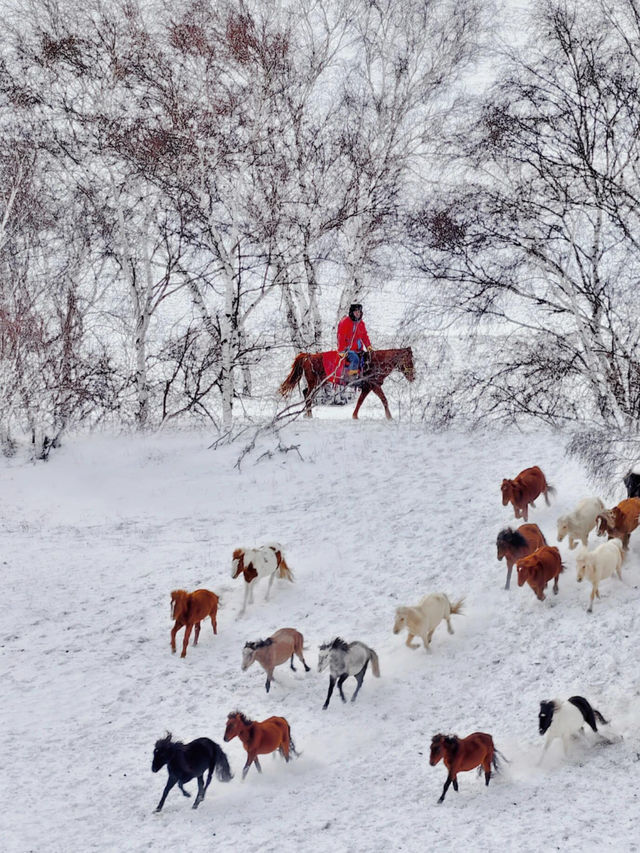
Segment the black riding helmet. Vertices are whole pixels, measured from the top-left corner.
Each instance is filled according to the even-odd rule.
[[[348,315],[349,317],[354,323],[356,320],[354,313],[357,309],[362,313],[362,305],[359,303],[354,303],[350,305]]]

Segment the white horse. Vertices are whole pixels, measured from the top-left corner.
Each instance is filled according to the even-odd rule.
[[[281,578],[286,578],[293,583],[293,575],[285,560],[282,547],[276,543],[271,543],[254,549],[244,548],[236,548],[233,553],[231,577],[235,579],[242,574],[245,581],[245,592],[243,606],[239,614],[241,615],[246,611],[247,602],[253,603],[253,586],[260,578],[269,577],[269,582],[266,593],[265,600],[269,599],[270,589],[276,574]]]
[[[567,701],[549,700],[540,702],[539,723],[539,731],[541,735],[546,734],[546,739],[538,763],[542,762],[545,753],[552,741],[556,738],[562,738],[565,756],[568,752],[568,744],[571,737],[581,731],[585,722],[589,725],[594,732],[598,733],[596,719],[602,724],[608,724],[600,712],[592,707],[584,697],[578,696],[572,696]]]
[[[371,661],[373,675],[380,678],[379,661],[376,652],[365,644],[358,641],[347,643],[338,636],[332,641],[319,646],[318,671],[322,672],[328,665],[330,669],[330,680],[328,693],[322,710],[327,710],[336,682],[343,702],[347,702],[341,687],[348,676],[355,676],[357,683],[356,689],[350,701],[354,702],[361,687],[369,661]]]
[[[422,638],[426,650],[428,650],[432,636],[436,628],[443,619],[447,621],[447,629],[450,634],[454,633],[450,618],[451,614],[461,614],[464,598],[453,604],[444,593],[435,593],[423,597],[417,606],[400,606],[396,610],[393,633],[398,634],[405,626],[409,632],[406,641],[407,646],[414,649],[419,647],[419,643],[411,643],[415,635]]]
[[[595,527],[597,516],[604,511],[606,507],[601,499],[597,497],[592,497],[581,500],[572,512],[557,519],[557,534],[558,542],[562,541],[564,537],[568,535],[570,551],[574,549],[580,540],[586,548],[589,534]]]
[[[620,539],[611,539],[589,552],[583,545],[576,556],[577,579],[579,583],[585,578],[592,583],[590,602],[587,612],[592,612],[594,597],[600,598],[598,586],[600,581],[610,577],[615,573],[622,579],[621,570],[624,554],[623,546]]]

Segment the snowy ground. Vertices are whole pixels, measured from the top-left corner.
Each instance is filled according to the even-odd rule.
[[[292,425],[284,438],[301,450],[234,467],[239,447],[210,451],[206,435],[84,439],[69,443],[46,464],[26,465],[16,459],[0,463],[3,541],[2,700],[0,707],[4,762],[0,835],[3,851],[180,850],[298,851],[551,850],[638,850],[640,727],[638,652],[640,601],[640,534],[632,546],[620,581],[604,581],[593,615],[586,614],[589,586],[576,584],[574,556],[561,544],[567,566],[558,596],[539,603],[529,588],[504,590],[505,568],[495,560],[495,533],[514,519],[500,504],[500,480],[538,463],[558,490],[551,508],[541,502],[530,518],[555,542],[555,518],[592,491],[578,465],[566,457],[561,435],[430,433],[369,418],[354,424],[345,409],[338,416]],[[154,814],[167,773],[151,774],[152,744],[168,729],[183,741],[206,735],[223,745],[236,777],[226,786],[214,779],[198,812],[174,788],[161,815]],[[458,795],[451,788],[443,805],[436,805],[446,773],[427,764],[430,736],[439,731],[467,734],[475,730],[489,731],[510,763],[488,788],[472,772],[461,775]],[[535,765],[543,742],[536,731],[539,700],[582,693],[610,720],[618,742],[602,746],[590,732],[566,760],[557,740],[541,768]],[[356,704],[342,704],[337,693],[323,712],[328,676],[316,673],[317,645],[338,635],[370,644],[380,656],[382,678],[367,676]],[[301,758],[290,764],[268,758],[242,782],[242,744],[222,742],[227,713],[238,708],[251,718],[286,715]],[[435,590],[466,599],[466,615],[454,618],[455,635],[438,628],[430,653],[409,650],[392,631],[394,609]],[[245,618],[237,619],[244,589],[229,576],[232,548],[274,540],[282,542],[297,582],[278,581],[267,604],[261,587]],[[218,637],[204,624],[200,644],[183,659],[169,652],[169,591],[175,587],[210,587],[222,597]],[[310,674],[281,668],[268,696],[261,668],[240,672],[242,645],[288,625],[304,632]],[[608,505],[624,497],[622,484],[612,484]]]

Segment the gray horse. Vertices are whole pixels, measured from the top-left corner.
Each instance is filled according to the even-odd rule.
[[[332,641],[319,646],[318,672],[323,672],[329,665],[330,671],[329,691],[322,709],[327,710],[336,682],[343,702],[347,702],[341,687],[348,676],[355,676],[358,685],[350,701],[354,702],[361,687],[369,661],[371,661],[373,676],[380,677],[379,663],[377,653],[365,644],[358,641],[347,643],[338,636]]]

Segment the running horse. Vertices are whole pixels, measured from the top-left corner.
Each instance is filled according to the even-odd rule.
[[[438,804],[443,802],[449,786],[453,784],[454,790],[458,792],[457,774],[462,771],[469,771],[478,767],[484,770],[486,786],[490,783],[492,766],[496,773],[499,769],[498,754],[505,760],[496,749],[491,735],[481,732],[475,732],[462,739],[455,735],[445,735],[441,733],[434,735],[431,743],[429,764],[433,767],[442,759],[448,771],[447,777]]]
[[[352,416],[356,420],[363,402],[371,391],[382,401],[387,419],[392,419],[387,400],[381,386],[392,371],[399,370],[410,383],[414,381],[415,375],[412,350],[408,347],[401,349],[375,350],[369,351],[370,358],[360,381],[361,392]],[[322,353],[300,353],[295,359],[289,374],[280,387],[280,393],[284,396],[288,396],[304,377],[308,386],[303,391],[305,403],[305,413],[307,417],[312,417],[312,402],[318,387],[327,380]]]

